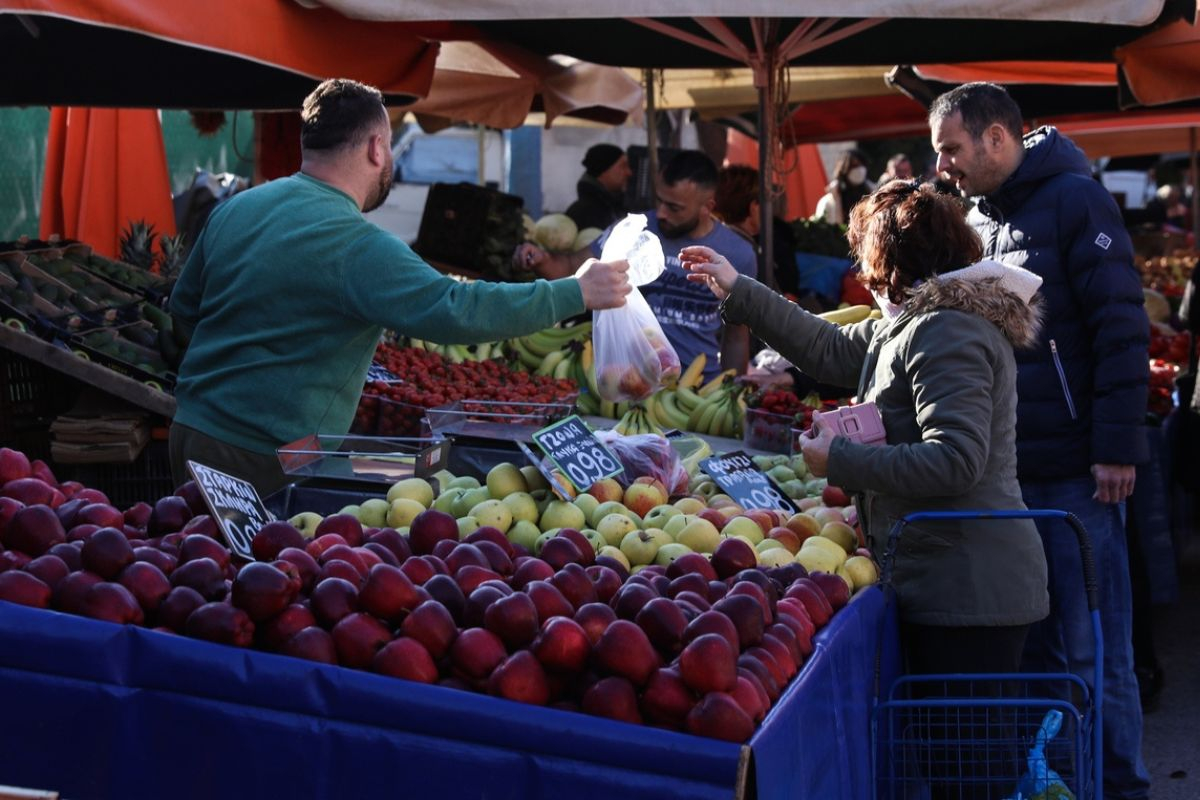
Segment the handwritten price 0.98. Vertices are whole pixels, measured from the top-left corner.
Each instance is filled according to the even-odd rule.
[[[620,470],[619,465],[598,447],[592,447],[585,451],[575,454],[570,462],[566,464],[565,468],[573,484],[582,491],[597,481]]]
[[[795,511],[790,502],[786,500],[771,486],[753,488],[747,495],[753,504],[748,507],[768,510],[781,510],[790,512]]]

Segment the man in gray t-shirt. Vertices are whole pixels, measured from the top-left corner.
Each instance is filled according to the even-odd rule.
[[[657,281],[640,288],[685,368],[699,352],[707,353],[706,379],[729,367],[745,373],[749,358],[749,331],[743,326],[721,325],[718,302],[705,285],[688,281],[677,256],[683,247],[705,244],[723,255],[744,275],[757,278],[757,257],[751,245],[712,216],[718,173],[712,159],[698,151],[680,151],[664,167],[656,184],[657,208],[648,214],[648,229],[661,239],[667,269]],[[514,263],[547,278],[570,274],[589,258],[599,256],[607,231],[590,246],[572,254],[551,254],[532,244],[522,244],[514,255]]]

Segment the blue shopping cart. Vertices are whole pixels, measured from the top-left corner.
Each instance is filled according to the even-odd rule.
[[[920,521],[953,520],[1055,519],[1065,521],[1075,534],[1080,547],[1084,581],[1095,646],[1094,688],[1075,675],[1064,673],[1002,673],[959,675],[914,675],[897,678],[875,710],[872,724],[877,798],[918,800],[922,798],[1056,800],[1102,797],[1102,734],[1103,650],[1094,566],[1087,531],[1074,515],[1058,510],[1024,510],[1020,511],[953,511],[909,513],[890,530],[881,583],[889,586],[898,539],[906,525]]]

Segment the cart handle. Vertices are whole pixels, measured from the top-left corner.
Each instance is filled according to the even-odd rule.
[[[1084,584],[1089,612],[1098,610],[1098,593],[1092,549],[1087,532],[1080,520],[1073,514],[1065,511],[1049,509],[1028,509],[1024,510],[966,510],[913,512],[897,520],[889,532],[881,580],[886,583],[890,581],[898,541],[904,527],[911,523],[927,520],[1034,519],[1062,519],[1073,529],[1080,548]]]

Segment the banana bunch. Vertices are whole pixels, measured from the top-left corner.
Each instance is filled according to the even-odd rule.
[[[635,403],[630,406],[628,410],[612,428],[615,432],[625,436],[644,434],[655,434],[662,435],[663,431],[658,425],[654,423],[648,411],[647,407],[639,403]]]
[[[744,387],[729,376],[719,376],[713,381],[722,381],[704,395],[687,389],[676,389],[675,398],[678,410],[688,413],[684,429],[697,433],[729,438],[741,438],[745,406],[741,396]]]
[[[653,421],[662,427],[706,433],[710,432],[708,428],[701,429],[692,426],[691,416],[693,411],[704,404],[730,382],[737,372],[731,369],[724,371],[701,386],[702,377],[707,358],[705,354],[700,353],[682,374],[675,385],[666,387],[647,399],[646,406]],[[740,405],[734,423],[729,427],[732,431],[740,426]]]
[[[853,324],[871,318],[877,319],[881,316],[871,314],[873,310],[870,305],[850,305],[815,315],[824,320],[842,326]]]
[[[545,329],[530,335],[509,340],[508,344],[515,355],[517,365],[529,371],[536,371],[543,368],[546,359],[555,353],[564,351],[570,343],[590,339],[592,327],[591,320],[569,327],[554,327]],[[550,365],[551,372],[542,372],[537,374],[552,374],[558,360]]]
[[[471,345],[453,344],[441,344],[414,338],[409,338],[400,342],[403,346],[416,347],[424,350],[438,353],[452,363],[462,363],[466,361],[481,361],[504,356],[505,342],[484,343]]]

